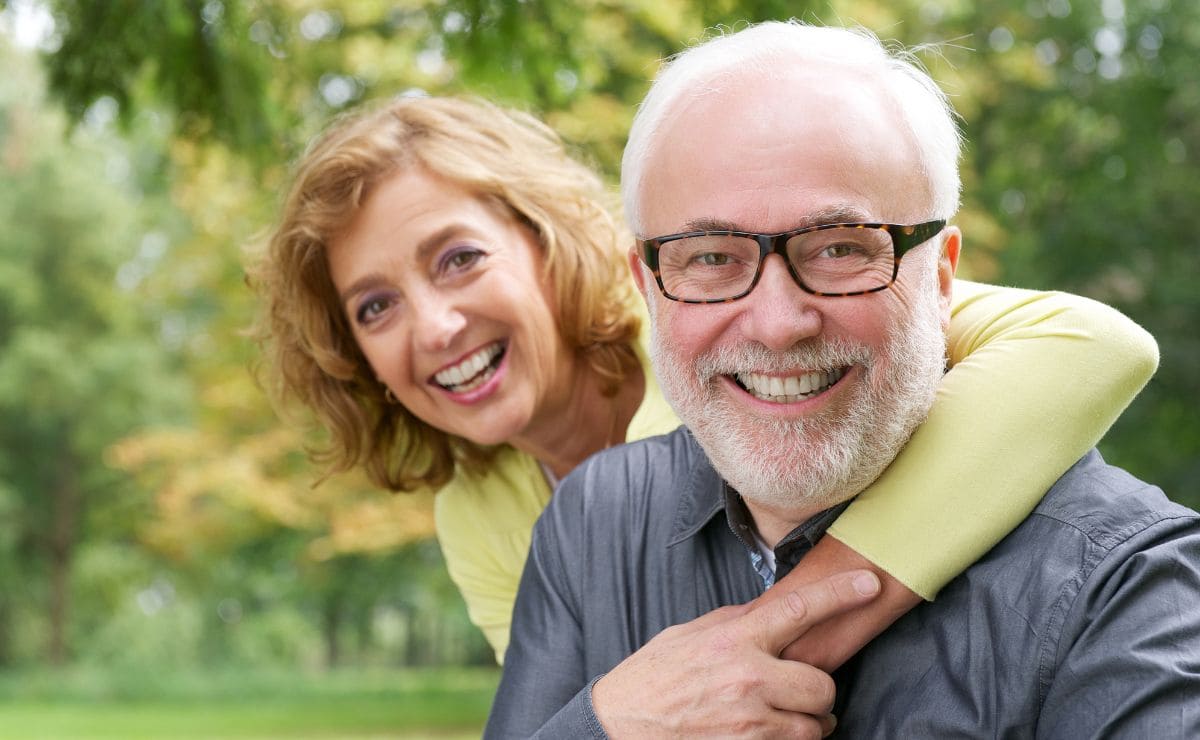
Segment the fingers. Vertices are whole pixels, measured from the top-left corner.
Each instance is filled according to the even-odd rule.
[[[770,719],[763,728],[756,728],[750,734],[756,737],[785,737],[797,740],[816,740],[830,736],[836,728],[837,722],[835,715],[828,713],[816,716],[788,712],[778,714]]]
[[[879,596],[866,605],[817,624],[781,652],[782,657],[807,663],[828,671],[835,670],[901,616],[919,603],[921,598],[903,584],[886,573],[878,572],[882,586]],[[789,585],[786,578],[775,587]]]
[[[827,714],[816,717],[800,714],[787,713],[779,715],[764,723],[764,727],[758,727],[740,736],[767,737],[783,737],[795,740],[816,740],[830,736],[836,728],[837,722],[833,714]]]
[[[787,661],[776,660],[773,666],[767,669],[772,674],[772,680],[764,688],[763,697],[769,706],[777,710],[820,718],[825,716],[832,710],[836,696],[836,685],[831,676],[823,671],[806,664]]]
[[[779,659],[779,650],[811,626],[835,614],[870,600],[881,585],[871,572],[852,570],[794,590],[781,590],[778,597],[762,603],[721,608],[684,624],[668,627],[598,680],[592,688],[592,704],[597,717],[611,736],[693,736],[697,734],[813,738],[824,737],[832,728],[831,710],[836,688],[830,676],[812,665]]]
[[[742,620],[745,628],[751,630],[757,644],[772,655],[777,655],[814,625],[826,619],[868,602],[878,594],[881,586],[878,577],[870,571],[850,571],[835,575],[784,593],[781,597],[752,610]]]

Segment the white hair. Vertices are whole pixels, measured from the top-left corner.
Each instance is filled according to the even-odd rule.
[[[676,55],[663,66],[639,107],[630,131],[622,160],[621,187],[626,217],[633,232],[644,237],[640,210],[641,188],[648,157],[671,111],[680,107],[680,98],[704,96],[719,91],[722,83],[739,74],[734,82],[744,81],[746,73],[768,77],[784,63],[797,64],[823,63],[873,72],[880,89],[890,96],[917,148],[932,202],[931,218],[951,218],[958,209],[961,188],[958,168],[961,140],[954,112],[947,97],[908,50],[888,47],[868,30],[811,26],[795,20],[761,23],[707,40]],[[786,89],[777,100],[787,103]]]

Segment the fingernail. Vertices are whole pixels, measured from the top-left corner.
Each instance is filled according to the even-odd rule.
[[[853,585],[855,589],[860,595],[869,596],[878,593],[880,589],[880,581],[873,573],[865,572],[856,576],[853,580]]]

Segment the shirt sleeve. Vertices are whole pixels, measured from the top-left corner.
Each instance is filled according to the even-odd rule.
[[[582,618],[582,596],[578,590],[582,579],[577,556],[565,551],[578,537],[571,534],[571,525],[583,519],[580,509],[563,506],[563,488],[535,526],[533,541],[514,608],[512,633],[504,669],[484,734],[484,738],[570,738],[607,737],[591,706],[591,688],[597,676],[585,676]],[[562,486],[572,485],[569,477]]]
[[[1023,290],[955,281],[948,350],[952,367],[943,380],[929,416],[888,469],[837,520],[828,532],[888,572],[922,597],[931,601],[942,587],[990,549],[1028,515],[1046,491],[1081,455],[1094,446],[1154,373],[1158,360],[1157,344],[1145,330],[1110,306],[1072,294]]]
[[[1037,722],[1036,738],[1088,737],[1200,738],[1200,621],[1196,617],[1200,587],[1200,537],[1193,514],[1157,522],[1105,555],[1083,584],[1075,581],[1057,602],[1064,607],[1051,624],[1062,625],[1060,639],[1047,641],[1037,675],[1041,712]]]

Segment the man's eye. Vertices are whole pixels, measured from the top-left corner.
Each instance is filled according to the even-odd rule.
[[[825,247],[822,251],[822,256],[830,258],[843,258],[855,256],[861,254],[862,250],[855,245],[849,244],[835,244]]]
[[[733,258],[728,253],[714,252],[708,252],[696,255],[692,260],[696,263],[705,266],[724,266],[733,262]]]

